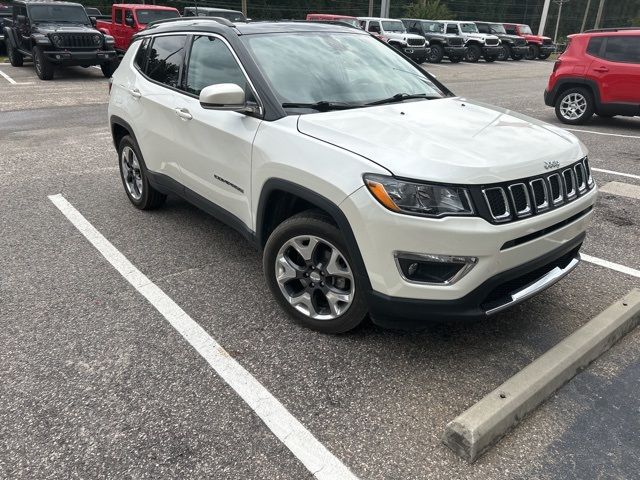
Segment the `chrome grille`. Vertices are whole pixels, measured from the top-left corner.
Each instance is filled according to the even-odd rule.
[[[498,45],[499,43],[499,39],[486,39],[486,45],[493,46]]]
[[[408,38],[408,45],[413,46],[420,46],[424,45],[425,42],[424,39],[414,38]]]
[[[544,39],[543,42],[544,45],[550,45],[552,44],[552,40],[550,39]]]
[[[590,191],[595,185],[589,170],[588,160],[585,158],[561,170],[554,171],[538,177],[524,179],[497,185],[488,185],[480,187],[471,187],[471,193],[479,203],[481,198],[485,206],[478,211],[483,217],[494,223],[502,223],[516,220],[533,215],[537,215],[571,202]]]
[[[101,45],[102,41],[95,43],[93,37],[96,34],[56,34],[60,40],[54,43],[60,48],[95,48]]]

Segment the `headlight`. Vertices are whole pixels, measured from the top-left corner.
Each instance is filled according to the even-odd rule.
[[[115,42],[113,37],[109,35],[105,35],[104,37],[105,39],[105,43],[108,45],[113,45]]]
[[[102,41],[102,36],[98,34],[94,34],[92,37],[93,43],[97,46],[101,45]]]
[[[462,187],[449,185],[440,185],[410,182],[382,175],[368,174],[364,176],[365,183],[371,193],[383,206],[395,212],[432,217],[439,217],[451,215],[470,215],[474,213],[468,190]]]

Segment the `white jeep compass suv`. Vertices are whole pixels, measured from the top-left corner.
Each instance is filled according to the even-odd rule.
[[[369,314],[378,325],[406,326],[405,320],[418,321],[477,318],[497,313],[545,289],[575,268],[597,194],[584,146],[570,133],[519,114],[455,96],[441,83],[392,48],[360,30],[316,22],[232,24],[222,20],[194,18],[160,22],[137,35],[113,77],[108,113],[126,195],[138,209],[159,207],[169,192],[180,196],[236,228],[263,253],[265,278],[275,298],[296,321],[323,332],[344,332],[358,325]]]

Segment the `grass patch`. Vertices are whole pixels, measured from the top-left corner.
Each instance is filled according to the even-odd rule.
[[[3,63],[8,62],[8,58],[4,56],[0,55],[0,63]]]

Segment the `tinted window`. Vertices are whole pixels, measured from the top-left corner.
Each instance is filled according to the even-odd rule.
[[[145,71],[146,61],[148,51],[149,43],[149,38],[145,38],[142,42],[142,44],[139,49],[133,62],[143,71]]]
[[[446,33],[451,34],[458,34],[458,29],[457,25],[453,24],[448,24],[447,26]]]
[[[30,18],[32,22],[54,22],[58,21],[65,22],[78,23],[90,25],[90,22],[84,7],[77,5],[62,5],[48,4],[42,5],[34,4],[30,4],[29,8]]]
[[[490,33],[489,25],[487,24],[476,24],[477,26],[478,31],[481,33],[486,33],[486,34]]]
[[[507,33],[508,34],[513,35],[517,35],[516,27],[514,26],[506,26],[505,29]]]
[[[613,37],[608,37],[605,49],[605,58],[613,62],[638,63],[640,64],[640,36],[617,36]]]
[[[161,36],[154,39],[149,51],[146,70],[147,74],[151,79],[175,88],[179,87],[179,78],[184,56],[184,52],[185,36]]]
[[[180,17],[178,11],[166,10],[145,10],[140,9],[136,11],[136,15],[138,19],[138,24],[146,25],[152,22],[167,19]]]
[[[228,47],[218,38],[206,36],[196,36],[193,41],[187,72],[186,90],[190,93],[198,95],[203,88],[212,84],[233,83],[245,88],[246,80],[242,71]]]
[[[594,37],[589,40],[589,41],[587,49],[587,53],[590,55],[596,56],[600,56],[601,49],[604,39],[604,37]]]
[[[125,22],[122,23],[126,23],[126,21],[130,21],[133,22],[133,11],[131,10],[125,10],[124,13]]]
[[[368,31],[373,32],[380,32],[380,23],[376,21],[372,21],[369,25]]]

